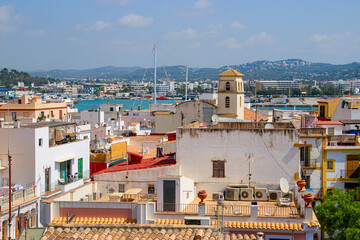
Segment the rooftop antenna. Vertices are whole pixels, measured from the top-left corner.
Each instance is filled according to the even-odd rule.
[[[188,64],[186,67],[186,78],[185,93],[185,101],[189,100],[188,99],[188,95],[187,97],[188,94],[187,92],[188,90]]]
[[[154,102],[156,105],[156,72],[157,56],[157,45],[155,44],[153,49],[154,51]]]

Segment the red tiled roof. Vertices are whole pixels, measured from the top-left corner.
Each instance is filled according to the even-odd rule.
[[[318,125],[344,125],[344,124],[338,121],[316,121],[315,124]]]
[[[258,113],[256,114],[257,113],[256,112],[250,109],[246,108],[244,108],[244,120],[250,120],[254,121],[254,120],[258,121],[263,120],[268,120],[268,118]],[[256,115],[257,115],[256,120],[255,117]]]
[[[142,158],[141,163],[130,164],[126,165],[128,164],[125,162],[119,164],[103,170],[98,172],[93,175],[95,175],[103,173],[117,172],[129,170],[133,170],[146,169],[151,168],[168,166],[176,164],[176,160],[174,156],[176,154],[172,154],[164,157],[154,158],[143,159]]]
[[[328,102],[339,99],[345,98],[347,97],[336,97],[338,98],[334,98],[328,99],[318,100],[318,103],[321,102],[319,103],[324,102]]]

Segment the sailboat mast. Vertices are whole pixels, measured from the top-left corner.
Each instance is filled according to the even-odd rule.
[[[158,46],[154,45],[154,102],[156,105],[156,72],[157,56],[157,47]]]
[[[186,67],[186,79],[185,94],[185,101],[188,100],[188,64]]]

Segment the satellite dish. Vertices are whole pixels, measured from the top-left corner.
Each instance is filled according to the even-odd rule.
[[[267,129],[274,129],[274,125],[270,123],[267,123],[264,128]]]
[[[359,88],[355,88],[355,94],[359,94]]]
[[[289,191],[289,185],[288,181],[284,178],[281,178],[280,181],[280,188],[283,193],[288,193]]]
[[[214,123],[218,123],[219,122],[219,118],[218,115],[213,115],[212,118],[212,122]]]

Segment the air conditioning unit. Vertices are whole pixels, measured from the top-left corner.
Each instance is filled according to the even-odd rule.
[[[226,188],[225,196],[225,200],[232,201],[238,201],[239,199],[239,189],[237,188]]]
[[[279,200],[282,196],[282,191],[280,190],[269,190],[269,201],[271,201],[278,202]]]
[[[212,199],[216,201],[219,200],[224,200],[224,198],[223,193],[219,192],[213,192],[212,195]]]
[[[248,201],[252,201],[253,199],[253,188],[241,188],[240,196],[241,200]]]
[[[256,201],[267,201],[268,199],[268,189],[266,188],[257,188],[256,187],[254,196]]]
[[[337,146],[338,144],[338,142],[336,141],[330,141],[330,146]]]
[[[294,195],[292,191],[287,192],[289,193],[284,193],[282,194],[282,198],[289,198],[291,203],[294,199]]]

